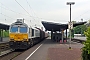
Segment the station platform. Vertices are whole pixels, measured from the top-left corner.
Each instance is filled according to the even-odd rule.
[[[73,43],[72,41],[70,46],[69,42],[61,44],[56,42],[54,42],[49,38],[46,39],[42,42],[34,46],[23,53],[12,60],[81,60],[81,49],[83,46],[83,44],[78,43],[74,42]],[[71,48],[73,49],[69,49],[69,46],[73,47]]]
[[[78,36],[80,37],[76,36],[75,35],[74,39],[85,40],[86,40],[86,37],[80,36],[82,37]]]
[[[2,41],[0,38],[0,43],[5,43],[9,42],[9,37],[4,37],[6,38],[2,38]]]

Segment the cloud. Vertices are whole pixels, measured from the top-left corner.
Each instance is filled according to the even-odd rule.
[[[1,2],[11,9],[17,12],[19,12],[23,14],[19,14],[9,11],[5,10],[0,8],[0,13],[2,9],[2,12],[6,15],[10,16],[10,17],[14,18],[14,21],[16,21],[16,19],[20,17],[25,18],[28,23],[28,20],[32,20],[32,21],[35,25],[36,23],[41,21],[42,20],[50,21],[59,22],[68,22],[69,20],[70,11],[69,13],[70,10],[69,9],[70,6],[66,5],[67,2],[75,2],[75,5],[72,6],[72,20],[76,19],[75,20],[77,21],[81,18],[85,19],[83,18],[89,18],[90,14],[90,12],[86,12],[90,10],[90,8],[87,6],[90,6],[89,0],[28,0],[29,3],[32,8],[31,9],[25,0],[21,1],[23,0],[17,0],[25,9],[25,10],[20,7],[16,2],[11,0],[7,1],[5,0],[1,0]],[[2,18],[2,14],[1,17],[2,21],[4,21],[5,17],[7,20],[7,22],[12,23],[13,21],[13,20],[7,17],[7,18],[4,16]],[[36,17],[42,18],[42,19],[34,18],[33,20],[33,17],[30,17],[30,15]],[[25,11],[26,9],[29,13],[29,14]],[[35,22],[34,23],[34,19],[37,21]],[[34,10],[35,14],[33,12]]]

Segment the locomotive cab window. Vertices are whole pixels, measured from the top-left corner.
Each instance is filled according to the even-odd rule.
[[[18,27],[11,27],[10,32],[18,32]]]
[[[20,33],[27,33],[27,27],[20,27]]]

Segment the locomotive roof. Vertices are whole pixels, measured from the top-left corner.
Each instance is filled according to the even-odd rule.
[[[13,24],[20,25],[24,25],[29,26],[25,23],[23,23],[19,21],[17,21],[13,23],[10,25],[15,25]]]
[[[21,23],[23,22],[17,21],[14,23]]]

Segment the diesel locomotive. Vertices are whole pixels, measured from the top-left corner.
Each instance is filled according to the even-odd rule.
[[[11,24],[9,30],[9,39],[10,37],[9,41],[10,39],[9,44],[12,49],[26,49],[34,45],[35,44],[36,44],[41,41],[47,37],[48,37],[48,34],[43,31],[39,28],[35,28],[29,27],[26,23],[25,24],[23,19],[22,19],[17,19],[17,21]]]

